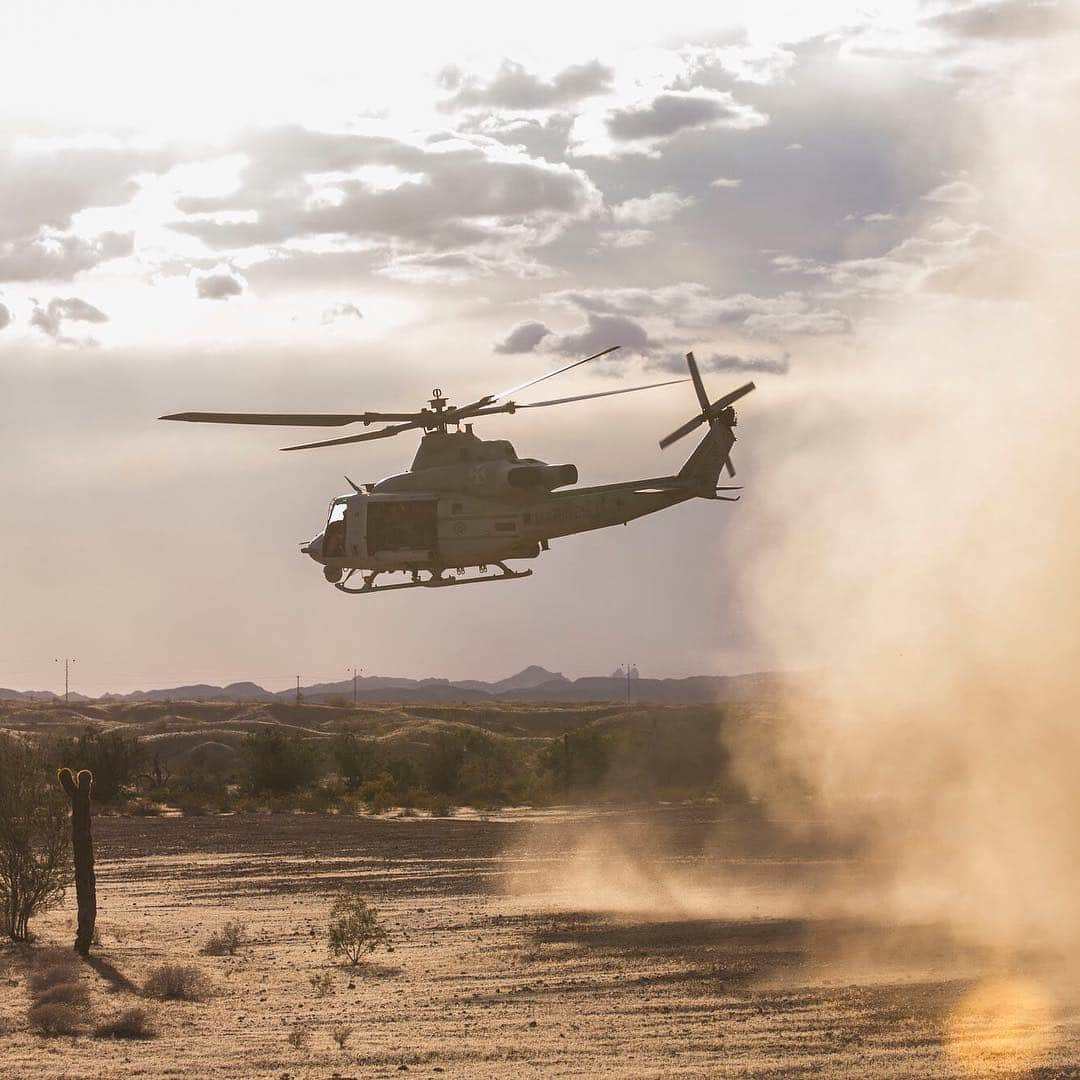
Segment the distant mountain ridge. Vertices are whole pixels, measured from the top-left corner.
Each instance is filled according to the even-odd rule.
[[[619,675],[585,677],[573,680],[537,665],[530,665],[514,675],[492,682],[479,680],[415,679],[387,676],[358,676],[355,686],[356,703],[446,704],[451,702],[516,701],[564,703],[627,700],[674,704],[690,704],[743,699],[770,681],[779,681],[782,677],[771,673],[656,679]],[[129,702],[200,701],[268,702],[294,700],[296,689],[270,692],[252,681],[241,681],[223,687],[201,684],[102,695],[96,699],[72,692],[71,701]],[[354,683],[351,678],[339,682],[314,684],[300,687],[301,699],[312,704],[340,699],[347,703],[353,700]],[[0,688],[0,700],[31,701],[56,701],[63,696],[47,691],[19,691]]]

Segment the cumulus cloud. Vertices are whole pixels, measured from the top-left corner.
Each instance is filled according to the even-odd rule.
[[[692,86],[687,90],[667,89],[639,100],[621,103],[612,107],[587,111],[578,116],[569,134],[569,151],[578,156],[618,157],[628,154],[658,156],[662,147],[673,138],[683,133],[696,130],[726,129],[744,131],[767,124],[768,116],[749,105],[737,101],[730,92]]]
[[[93,323],[103,323],[108,321],[108,316],[98,308],[77,297],[54,297],[43,307],[36,302],[30,318],[30,325],[62,344],[96,344],[92,338],[85,338],[81,342],[62,333],[64,321],[71,321]]]
[[[566,68],[547,81],[530,72],[520,64],[507,59],[493,78],[486,82],[473,76],[466,76],[456,67],[444,68],[438,78],[440,86],[455,93],[439,105],[445,111],[481,107],[527,111],[549,109],[570,105],[585,98],[610,92],[614,72],[596,60]]]
[[[89,207],[110,207],[126,204],[139,189],[134,177],[141,172],[165,170],[175,157],[170,151],[115,145],[82,145],[46,140],[20,140],[17,144],[0,142],[0,244],[34,239],[42,229],[67,230],[74,214]]]
[[[230,272],[216,272],[199,277],[196,281],[196,295],[199,299],[226,300],[231,297],[240,295],[244,292],[242,282]]]
[[[542,341],[553,333],[544,323],[533,320],[520,322],[516,325],[499,341],[494,344],[494,352],[504,354],[519,354],[533,352]]]
[[[667,138],[687,129],[698,128],[725,127],[744,129],[759,126],[765,123],[765,117],[750,106],[737,103],[730,93],[699,88],[685,92],[667,91],[640,105],[614,109],[609,113],[606,124],[609,134],[620,142],[636,143]]]
[[[710,182],[710,187],[718,189],[734,189],[741,186],[742,180],[738,178],[718,177]]]
[[[702,370],[715,373],[736,372],[753,372],[780,375],[787,374],[790,369],[790,356],[786,351],[777,356],[735,354],[714,352],[705,356],[694,354],[699,366]],[[663,358],[653,366],[676,372],[684,373],[686,363],[684,353],[672,353]]]
[[[178,199],[178,208],[189,216],[172,226],[218,248],[286,244],[310,237],[381,248],[393,257],[386,269],[392,276],[423,281],[444,271],[431,260],[444,256],[458,260],[452,274],[480,272],[504,259],[528,273],[528,260],[521,253],[554,239],[572,222],[597,213],[601,202],[597,189],[581,170],[537,159],[480,136],[466,138],[445,134],[418,146],[392,137],[324,132],[293,126],[252,133],[236,147],[250,158],[236,191],[222,196]],[[240,221],[206,217],[223,211],[244,215]],[[379,167],[379,177],[373,181],[370,167]]]
[[[324,309],[321,322],[325,325],[339,320],[354,318],[360,321],[364,316],[355,304],[348,302],[337,302]]]
[[[640,322],[625,315],[603,314],[588,311],[585,324],[564,334],[553,334],[548,344],[551,351],[570,357],[591,355],[613,345],[620,345],[625,352],[635,352],[644,356],[652,356],[665,345],[663,341],[653,338]]]
[[[32,237],[16,239],[0,245],[0,281],[69,280],[81,271],[89,269],[107,260],[131,255],[134,248],[134,237],[132,233],[106,232],[90,239],[45,228]]]
[[[12,321],[12,317],[9,309],[2,303],[0,303],[0,330],[2,330],[8,326]]]

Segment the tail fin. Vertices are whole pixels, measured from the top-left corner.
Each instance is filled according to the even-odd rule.
[[[730,460],[730,452],[736,440],[732,429],[734,422],[734,410],[730,409],[732,424],[725,424],[722,419],[710,422],[709,430],[679,471],[678,478],[702,493],[712,495],[716,491],[721,470],[726,466],[733,476],[734,472]]]
[[[721,469],[726,467],[730,476],[734,477],[735,471],[730,458],[730,453],[735,440],[734,430],[736,419],[733,403],[755,389],[754,383],[750,382],[711,403],[708,397],[693,354],[689,352],[686,357],[690,373],[701,409],[699,413],[660,441],[660,448],[665,448],[703,424],[708,424],[709,431],[679,472],[679,478],[691,484],[702,493],[714,494]]]

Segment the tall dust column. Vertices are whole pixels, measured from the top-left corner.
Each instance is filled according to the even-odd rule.
[[[972,162],[966,179],[977,196],[961,206],[926,203],[924,219],[907,241],[871,265],[855,259],[835,271],[836,283],[872,310],[859,333],[857,363],[818,370],[800,385],[794,373],[757,448],[762,474],[749,496],[772,527],[748,537],[734,564],[746,568],[742,599],[772,665],[817,672],[801,680],[809,692],[788,702],[788,719],[775,739],[751,734],[734,747],[741,776],[777,817],[809,816],[789,795],[808,790],[827,831],[861,835],[881,860],[874,914],[948,920],[957,932],[1005,946],[1048,945],[1080,956],[1075,896],[1080,884],[1080,499],[1080,226],[1080,79],[1071,42],[1044,42],[1033,62],[982,86],[983,158]]]

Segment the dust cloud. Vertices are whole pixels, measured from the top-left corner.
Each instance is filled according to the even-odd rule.
[[[597,823],[552,863],[548,882],[565,906],[644,917],[864,917],[895,926],[934,923],[961,940],[1011,956],[1033,947],[1080,959],[1080,923],[1074,911],[1080,884],[1080,489],[1080,194],[1080,87],[1069,47],[1045,44],[1033,62],[980,87],[984,153],[965,178],[978,197],[965,207],[928,205],[922,229],[889,259],[847,267],[836,283],[850,301],[852,280],[860,281],[865,314],[853,354],[772,384],[752,405],[766,416],[742,437],[758,462],[736,534],[744,538],[723,564],[773,669],[806,672],[770,724],[733,724],[726,735],[736,776],[775,826],[826,853],[842,843],[857,844],[859,869],[799,871],[797,859],[775,868],[767,884],[724,869],[722,837],[704,845],[704,861],[679,863],[645,822],[622,832]],[[996,1007],[993,986],[969,1005],[976,1016]]]
[[[776,529],[744,549],[744,602],[778,666],[814,669],[809,696],[788,702],[787,722],[766,737],[743,737],[734,745],[740,777],[776,816],[798,816],[789,792],[810,790],[819,828],[865,837],[880,867],[874,914],[899,920],[939,920],[977,941],[1005,948],[1050,947],[1080,957],[1075,899],[1080,887],[1080,556],[1080,378],[1080,207],[1075,183],[1080,171],[1080,98],[1075,66],[1062,46],[1045,46],[1033,64],[984,94],[985,155],[968,177],[982,199],[968,211],[972,253],[926,274],[917,288],[876,308],[874,330],[861,335],[858,362],[792,389],[772,421],[778,433],[752,495]],[[909,246],[928,250],[960,229],[940,224],[940,213]]]

